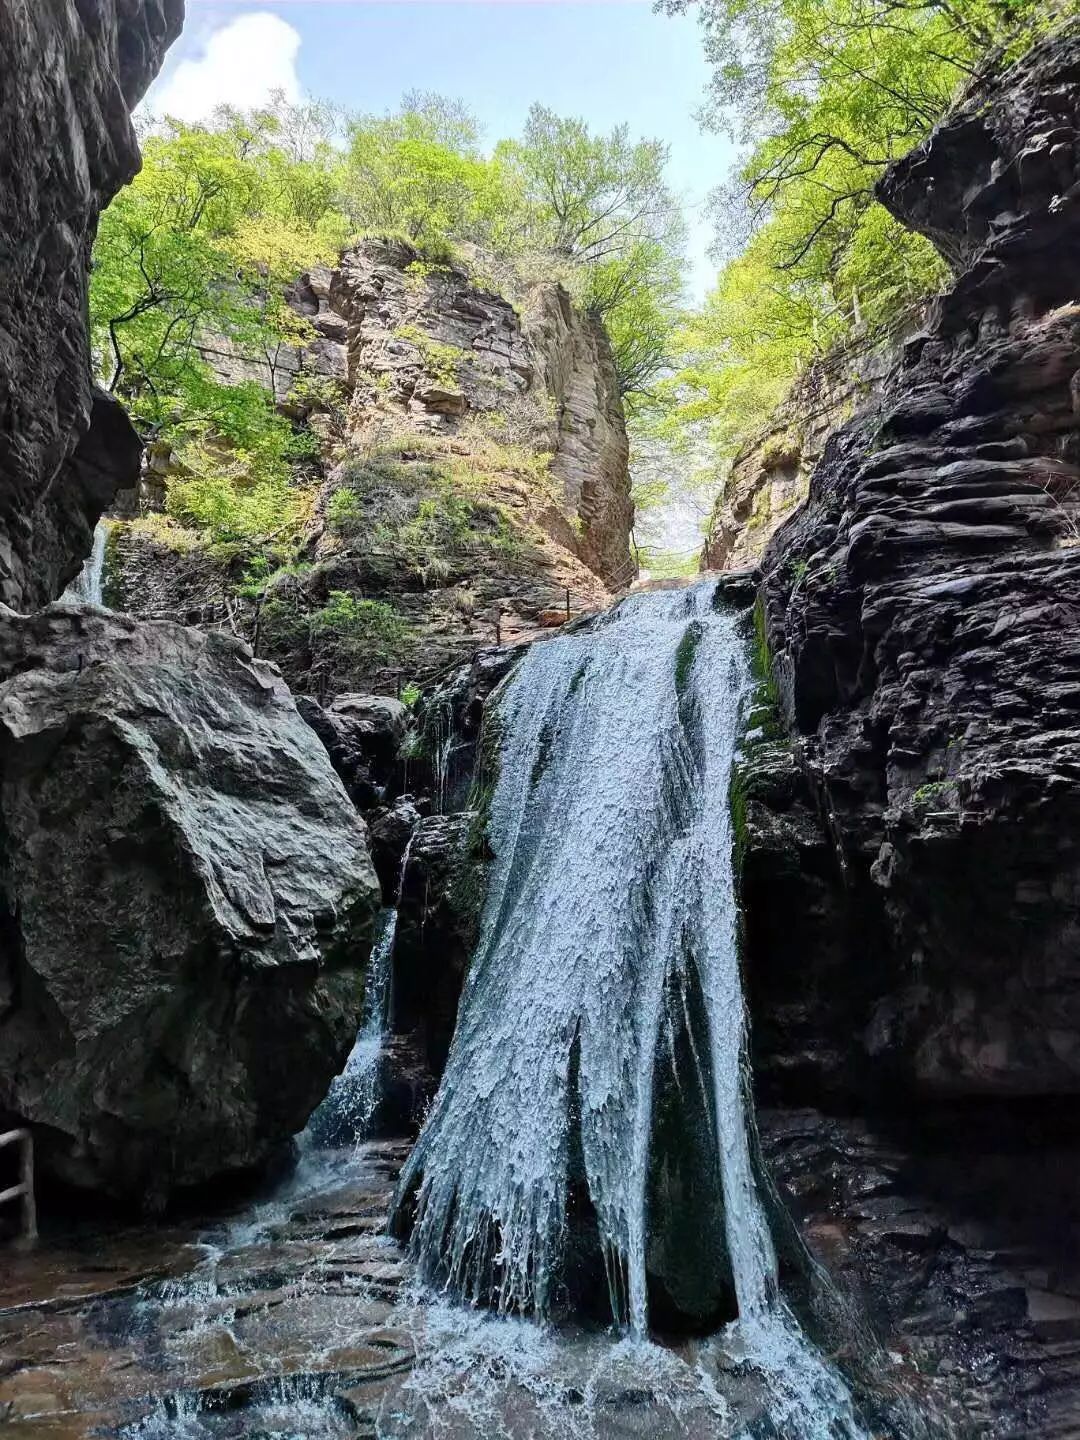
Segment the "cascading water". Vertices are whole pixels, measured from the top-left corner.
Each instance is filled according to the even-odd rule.
[[[105,555],[109,529],[104,521],[99,520],[94,531],[91,553],[85,561],[79,574],[66,589],[61,599],[65,602],[73,604],[85,603],[103,605],[103,585]]]
[[[631,597],[592,629],[533,646],[499,696],[500,775],[491,801],[489,835],[495,856],[481,929],[442,1086],[402,1178],[398,1196],[420,1272],[432,1284],[503,1311],[550,1316],[561,1285],[573,1213],[582,1189],[606,1268],[613,1316],[643,1342],[649,1327],[650,1256],[658,1247],[649,1204],[661,1054],[674,1058],[692,996],[703,1008],[703,1054],[690,1047],[696,1079],[705,1089],[726,1247],[739,1317],[735,1338],[743,1355],[766,1376],[772,1421],[782,1436],[827,1437],[860,1435],[846,1388],[803,1336],[779,1293],[776,1256],[754,1175],[745,1105],[745,1020],[739,971],[729,787],[750,675],[737,615],[714,607],[714,582],[684,590]]]
[[[334,1081],[326,1098],[310,1119],[301,1143],[317,1144],[340,1143],[343,1139],[355,1141],[366,1137],[379,1101],[380,1068],[386,1036],[393,957],[398,911],[395,907],[382,913],[378,935],[373,945],[365,982],[364,1005],[361,1027],[344,1069]]]

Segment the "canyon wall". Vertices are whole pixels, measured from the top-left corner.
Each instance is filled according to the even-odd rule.
[[[633,519],[625,422],[610,345],[600,324],[576,310],[564,289],[554,284],[525,285],[512,302],[455,264],[431,262],[403,242],[366,239],[343,256],[338,269],[313,272],[296,283],[290,301],[312,326],[311,343],[278,356],[273,375],[262,363],[229,353],[211,356],[222,379],[256,378],[276,391],[280,405],[317,439],[317,456],[297,482],[313,487],[311,514],[290,565],[277,565],[259,596],[244,593],[243,574],[259,558],[259,545],[224,555],[198,543],[181,553],[140,522],[116,525],[110,552],[110,602],[140,615],[165,615],[205,625],[234,625],[280,666],[293,687],[311,693],[393,689],[404,678],[423,682],[496,640],[517,641],[571,614],[600,608],[637,573],[628,548]],[[395,638],[377,653],[342,655],[336,636],[319,618],[334,595],[376,603]],[[163,503],[152,465],[144,482],[144,501]]]
[[[859,409],[872,404],[901,353],[904,336],[917,326],[918,317],[911,315],[880,334],[857,334],[850,342],[828,353],[805,370],[764,428],[736,454],[708,522],[701,560],[702,570],[734,570],[758,564],[771,537],[807,498],[811,476],[831,435]]]
[[[29,5],[13,0],[0,0],[0,208],[0,480],[0,601],[24,611],[58,596],[89,551],[94,524],[119,488],[135,482],[141,449],[122,409],[92,384],[87,327],[87,280],[98,213],[139,168],[139,150],[129,113],[148,86],[183,22],[184,0],[57,0]]]
[[[1080,856],[1074,839],[1080,817],[1080,309],[1080,26],[1073,24],[960,107],[881,183],[881,199],[896,215],[931,238],[960,272],[874,403],[829,442],[804,508],[778,532],[764,559],[764,606],[770,662],[804,777],[823,815],[848,897],[859,914],[861,1019],[858,1045],[871,1068],[933,1092],[964,1095],[1074,1093],[1080,1083],[1080,975],[1075,959],[1080,920]]]

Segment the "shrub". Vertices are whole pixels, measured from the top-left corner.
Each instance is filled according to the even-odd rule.
[[[325,606],[311,614],[309,621],[312,642],[330,651],[338,662],[359,671],[399,662],[411,649],[412,631],[407,621],[391,606],[383,602],[363,599],[343,591],[332,591]]]

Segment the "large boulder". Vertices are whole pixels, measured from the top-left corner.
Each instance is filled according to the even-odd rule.
[[[1080,344],[1080,22],[1071,21],[953,110],[924,145],[888,173],[880,193],[893,212],[932,238],[960,273],[872,407],[835,436],[812,480],[807,507],[778,533],[765,557],[765,608],[773,668],[806,779],[836,853],[858,939],[847,974],[827,977],[859,994],[859,1015],[848,1013],[836,1043],[850,1050],[853,1033],[866,1070],[894,1097],[909,1088],[963,1096],[1075,1094],[1080,1088]],[[807,994],[824,976],[807,950],[795,981]]]
[[[90,253],[99,212],[140,167],[139,149],[129,113],[148,86],[183,22],[184,0],[51,0],[47,3],[0,0],[0,353],[0,602],[27,609],[58,596],[89,551],[93,526],[117,489],[137,481],[140,446],[122,409],[110,397],[92,387],[86,316]]]
[[[259,1164],[304,1124],[348,1054],[359,1023],[368,937],[380,894],[362,826],[317,737],[301,719],[279,674],[230,638],[85,608],[54,606],[27,618],[0,608],[0,1110],[32,1124],[46,1170],[63,1180],[152,1206],[177,1191]]]

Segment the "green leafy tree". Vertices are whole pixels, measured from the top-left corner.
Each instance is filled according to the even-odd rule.
[[[680,337],[685,362],[671,387],[684,400],[684,418],[714,417],[719,440],[729,449],[759,423],[799,369],[853,334],[882,333],[945,280],[946,266],[927,241],[906,231],[875,201],[874,188],[886,166],[924,138],[958,93],[996,53],[1016,52],[1048,18],[1048,8],[1037,0],[660,0],[657,7],[674,13],[697,7],[713,77],[703,117],[708,126],[729,131],[744,146],[744,160],[733,181],[713,193],[718,255],[727,258],[717,288]]]
[[[334,204],[334,187],[324,150],[296,159],[280,142],[287,131],[288,111],[283,106],[248,116],[222,110],[212,126],[187,126],[167,120],[144,138],[144,169],[103,214],[95,252],[90,295],[92,337],[104,381],[125,401],[144,437],[170,443],[182,476],[174,499],[187,521],[227,539],[232,528],[247,532],[254,518],[289,505],[288,463],[307,448],[274,406],[280,371],[287,349],[306,338],[307,326],[286,304],[285,287],[304,267],[334,257],[348,227]],[[226,493],[234,491],[248,500],[262,487],[259,504],[239,504],[231,527],[224,514]]]
[[[505,176],[482,154],[478,126],[465,107],[435,94],[407,94],[398,112],[384,116],[357,116],[348,121],[348,150],[341,173],[342,201],[356,231],[400,234],[421,248],[445,248],[453,242],[471,241],[489,246],[498,230],[501,216],[517,207],[504,186]]]
[[[623,393],[644,393],[668,359],[668,344],[682,300],[681,277],[685,257],[686,231],[681,207],[665,179],[669,148],[657,140],[631,140],[628,126],[620,126],[607,135],[595,135],[581,119],[561,117],[537,104],[531,108],[522,137],[496,146],[493,163],[510,178],[502,188],[517,199],[518,217],[512,233],[515,245],[564,260],[577,278],[578,293],[586,307],[608,325]]]

